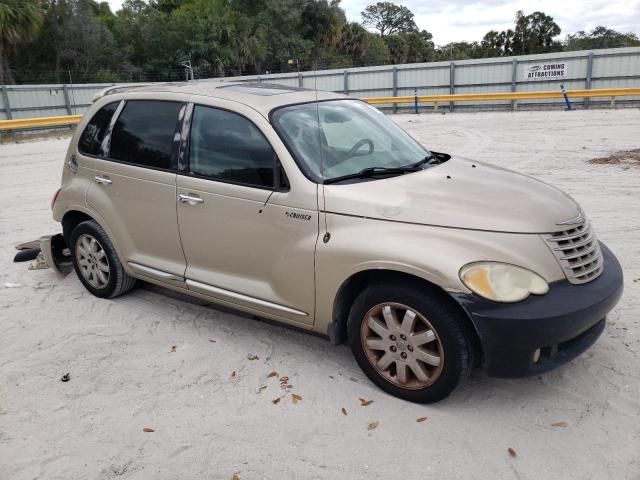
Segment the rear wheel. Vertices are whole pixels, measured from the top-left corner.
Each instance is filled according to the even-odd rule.
[[[379,387],[395,396],[418,403],[430,403],[438,401],[449,395],[457,385],[461,377],[467,374],[471,366],[470,345],[463,332],[458,312],[450,307],[443,294],[429,289],[424,290],[408,285],[383,285],[368,286],[356,299],[352,307],[348,322],[349,336],[352,350],[357,361],[364,372]]]
[[[103,298],[111,298],[123,294],[132,289],[135,284],[135,279],[127,274],[122,265],[108,236],[96,221],[90,220],[78,224],[71,233],[70,246],[74,267],[78,276],[83,284],[93,295]]]

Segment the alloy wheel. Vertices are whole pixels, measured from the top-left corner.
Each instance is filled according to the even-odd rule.
[[[103,289],[108,285],[110,273],[110,268],[106,253],[98,240],[89,234],[83,234],[77,238],[75,251],[76,259],[83,277],[91,286],[97,289]]]
[[[444,354],[441,341],[435,329],[425,317],[410,307],[397,303],[382,303],[371,308],[367,313],[361,327],[361,341],[368,360],[380,375],[396,386],[407,389],[422,389],[431,385],[437,380],[442,372],[444,361]]]

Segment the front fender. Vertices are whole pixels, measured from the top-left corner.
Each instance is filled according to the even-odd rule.
[[[564,279],[564,273],[540,236],[536,234],[514,234],[429,226],[332,214],[327,214],[328,231],[331,235],[327,243],[319,242],[316,252],[316,319],[314,330],[325,334],[334,319],[334,307],[341,285],[355,274],[369,270],[387,270],[405,273],[426,281],[450,293],[471,293],[460,281],[458,273],[461,267],[468,263],[483,260],[504,262],[522,266],[536,272],[549,282]]]

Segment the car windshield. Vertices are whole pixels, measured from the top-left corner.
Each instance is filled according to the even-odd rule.
[[[272,117],[273,124],[307,176],[319,183],[340,177],[355,174],[365,169],[382,169],[404,167],[421,162],[430,153],[380,111],[358,100],[336,100],[287,106],[276,110]]]

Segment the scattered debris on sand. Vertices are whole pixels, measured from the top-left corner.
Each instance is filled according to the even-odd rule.
[[[613,153],[605,157],[594,158],[588,161],[590,164],[607,165],[620,165],[631,166],[640,168],[640,149],[635,149],[631,150],[624,150]]]

